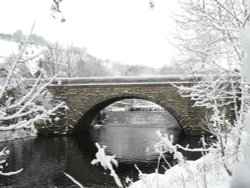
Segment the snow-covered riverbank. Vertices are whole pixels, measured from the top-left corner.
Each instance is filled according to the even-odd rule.
[[[229,188],[232,178],[228,175],[226,171],[221,164],[216,163],[216,160],[211,155],[207,155],[195,161],[188,161],[184,164],[179,164],[166,171],[165,174],[159,174],[155,173],[151,174],[140,174],[140,180],[132,184],[129,188],[170,188],[168,187],[175,188],[216,188]]]

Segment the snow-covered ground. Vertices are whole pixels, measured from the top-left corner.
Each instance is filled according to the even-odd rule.
[[[4,59],[9,57],[10,55],[15,54],[18,52],[18,48],[19,44],[15,42],[6,41],[4,40],[0,40],[0,63],[3,62]]]
[[[34,76],[39,69],[40,71],[39,64],[39,60],[41,59],[43,50],[44,50],[44,47],[40,47],[32,44],[26,47],[25,52],[22,57],[22,59],[24,62],[25,66],[32,76]],[[17,56],[20,50],[20,44],[15,42],[0,40],[0,69],[1,67],[1,66],[5,66],[5,63],[8,58],[13,55]]]
[[[186,161],[186,164],[179,164],[166,171],[165,174],[159,174],[155,173],[151,174],[140,174],[140,180],[132,184],[129,188],[170,188],[168,187],[175,188],[216,188],[230,188],[230,183],[232,179],[226,172],[222,165],[216,163],[216,162],[211,155],[208,155],[195,161]]]

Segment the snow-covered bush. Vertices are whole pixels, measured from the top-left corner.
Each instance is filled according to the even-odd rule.
[[[227,188],[229,184],[230,178],[227,173],[222,163],[218,163],[217,158],[220,156],[212,154],[216,149],[212,147],[208,147],[203,138],[201,138],[202,148],[195,148],[183,147],[177,144],[173,144],[173,137],[166,134],[163,134],[159,131],[156,132],[159,142],[155,146],[155,150],[159,155],[158,166],[155,173],[151,174],[143,174],[138,168],[139,174],[139,181],[133,183],[128,187],[133,188],[169,188],[167,187],[176,188],[186,188],[184,187],[193,188],[205,188],[209,187],[214,188]],[[195,161],[189,161],[185,159],[181,152],[182,150],[192,152],[201,152],[207,155],[203,155],[203,157]],[[165,174],[159,174],[158,171],[160,159],[162,159],[167,164],[169,169],[165,171]],[[171,153],[178,162],[174,167],[170,165],[165,158],[166,153]]]

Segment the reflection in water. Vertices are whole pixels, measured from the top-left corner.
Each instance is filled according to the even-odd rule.
[[[149,125],[145,127],[122,124],[120,125],[107,124],[96,130],[93,128],[88,132],[72,137],[43,137],[23,139],[0,144],[0,148],[6,145],[11,152],[9,159],[9,165],[6,170],[11,171],[9,170],[24,168],[24,171],[19,175],[8,177],[0,177],[0,187],[15,187],[19,188],[40,187],[77,187],[68,178],[64,176],[62,172],[67,172],[79,181],[86,187],[115,187],[113,180],[110,176],[106,174],[102,167],[98,166],[91,166],[90,161],[95,158],[96,149],[94,143],[96,142],[108,146],[107,150],[109,154],[116,154],[119,162],[119,166],[116,170],[123,180],[128,176],[136,180],[138,174],[134,166],[135,163],[144,173],[151,173],[155,171],[156,163],[155,159],[156,157],[153,152],[153,146],[158,140],[155,135],[155,131],[160,130],[165,133],[176,135],[176,142],[182,142],[185,146],[188,142],[193,147],[191,140],[197,142],[197,138],[182,137],[179,131],[166,129],[166,125],[159,126]],[[187,156],[194,160],[197,156]],[[145,152],[148,147],[151,152]]]
[[[156,158],[154,150],[154,145],[160,140],[156,136],[156,131],[161,130],[161,132],[166,133],[173,135],[177,138],[181,134],[180,130],[167,130],[164,126],[164,128],[160,127],[156,128],[152,127],[142,128],[144,127],[135,127],[131,128],[130,126],[110,126],[103,126],[97,130],[91,130],[92,137],[93,141],[99,143],[100,145],[104,145],[108,146],[106,151],[110,154],[115,154],[120,161],[141,161],[152,160]]]

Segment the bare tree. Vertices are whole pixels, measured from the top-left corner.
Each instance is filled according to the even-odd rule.
[[[83,50],[77,47],[75,47],[71,45],[72,46],[67,47],[66,51],[65,51],[64,68],[64,72],[66,73],[67,77],[74,77],[79,76],[79,72],[77,68],[77,67],[81,61],[83,54]]]
[[[186,1],[182,0],[180,2],[184,13],[174,15],[177,25],[176,45],[179,48],[180,54],[178,61],[191,64],[194,69],[203,68],[208,70],[212,67],[217,70],[223,71],[225,69],[229,71],[239,68],[240,61],[243,59],[244,53],[240,44],[240,40],[241,32],[245,27],[249,19],[249,12],[248,8],[249,2],[248,0],[213,0],[209,1],[205,0]]]
[[[108,71],[104,65],[103,66],[102,61],[89,54],[85,54],[79,62],[77,66],[78,71],[78,75],[81,77],[89,77],[106,76],[111,76],[112,74],[112,73]]]
[[[57,42],[53,42],[55,43],[48,43],[47,45],[47,49],[44,56],[44,60],[42,61],[42,65],[46,72],[49,77],[52,77],[58,74],[60,74],[63,68],[64,56],[64,50],[62,46]]]

